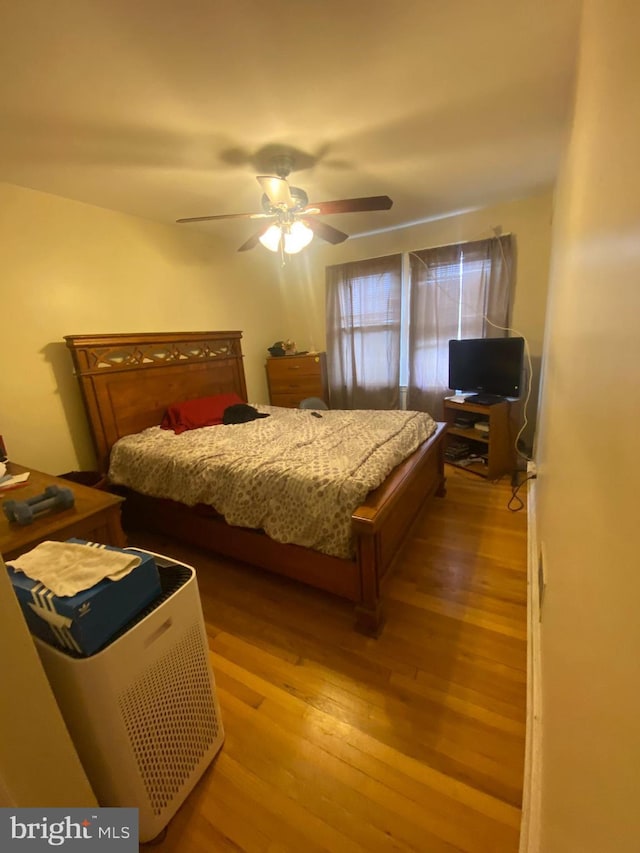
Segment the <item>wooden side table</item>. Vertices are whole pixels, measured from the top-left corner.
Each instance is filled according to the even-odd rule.
[[[480,459],[470,463],[464,459],[448,458],[445,448],[445,461],[488,479],[494,480],[515,469],[515,434],[511,402],[507,400],[487,406],[468,401],[460,402],[444,399],[444,419],[448,423],[447,442],[455,442],[460,439],[469,445],[469,453],[475,453]],[[469,415],[476,421],[483,422],[488,428],[488,432],[481,432],[472,426],[465,427],[456,425],[456,417],[461,414]]]
[[[9,522],[4,512],[0,512],[0,552],[6,562],[28,551],[41,542],[48,540],[62,541],[74,537],[122,548],[127,544],[120,520],[121,497],[12,463],[7,466],[8,473],[15,474],[30,471],[30,477],[23,486],[6,491],[0,490],[0,503],[10,499],[21,501],[41,494],[47,486],[55,485],[71,489],[75,499],[74,506],[68,509],[47,513],[35,518],[31,524],[22,526],[14,522]]]

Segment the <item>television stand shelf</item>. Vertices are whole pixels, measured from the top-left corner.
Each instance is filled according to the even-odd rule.
[[[519,403],[507,400],[489,405],[483,405],[473,402],[458,402],[444,399],[444,418],[448,425],[445,450],[445,461],[488,479],[494,480],[514,470],[516,464],[515,451],[515,419]]]

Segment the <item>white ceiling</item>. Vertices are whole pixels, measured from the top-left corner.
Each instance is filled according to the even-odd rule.
[[[424,220],[463,209],[527,195],[553,183],[568,126],[581,0],[518,0],[505,4],[468,0],[22,0],[2,3],[0,38],[0,180],[169,223],[180,217],[260,210],[261,191],[253,176],[269,172],[268,155],[282,148],[293,150],[298,160],[289,183],[305,188],[311,201],[386,194],[395,201],[391,211],[326,217],[325,221],[352,234]],[[202,228],[239,243],[256,228],[242,220],[180,227]]]

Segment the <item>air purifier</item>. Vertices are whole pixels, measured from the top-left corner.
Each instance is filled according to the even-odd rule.
[[[190,566],[147,551],[156,559],[163,593],[116,636],[104,649],[89,657],[74,656],[34,637],[38,652],[75,746],[101,807],[138,807],[140,842],[152,841],[167,825],[223,744],[224,734],[208,647],[195,570]]]

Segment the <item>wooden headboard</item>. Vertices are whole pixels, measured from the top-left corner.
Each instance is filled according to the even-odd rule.
[[[111,447],[120,438],[160,423],[167,407],[174,402],[221,393],[236,392],[245,402],[247,398],[241,343],[242,332],[237,331],[209,331],[203,332],[84,335],[64,336],[70,350],[86,408],[101,472],[107,472]]]

